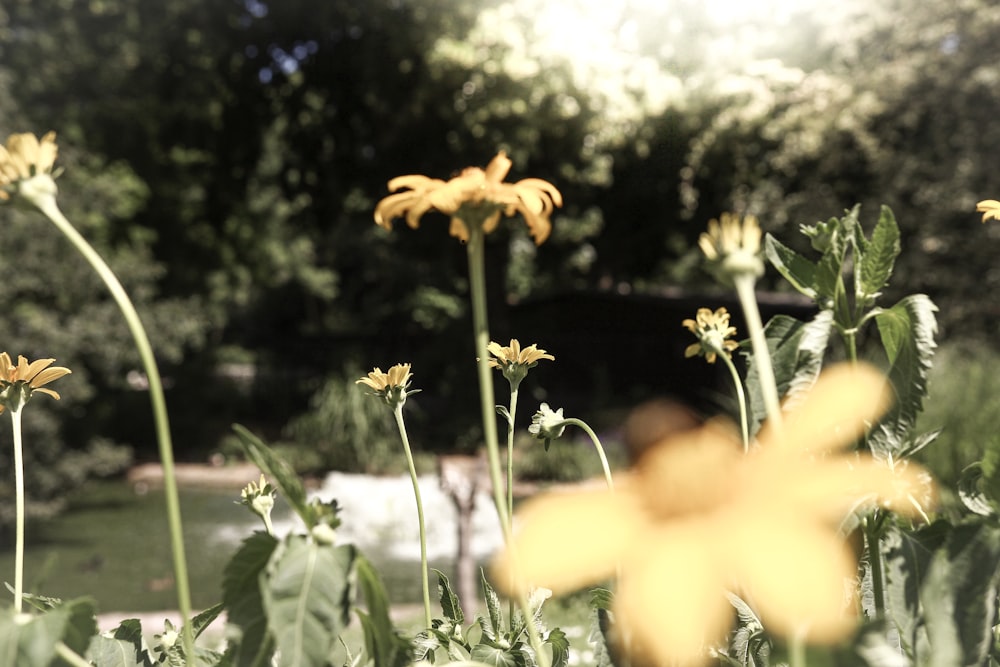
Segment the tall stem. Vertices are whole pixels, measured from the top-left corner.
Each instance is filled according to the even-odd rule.
[[[58,208],[54,197],[38,197],[32,201],[56,226],[89,263],[101,278],[120,309],[132,335],[147,377],[160,458],[164,475],[164,487],[179,610],[184,621],[182,628],[182,643],[191,665],[197,665],[194,649],[194,636],[189,620],[192,614],[188,576],[183,539],[181,515],[174,466],[173,451],[166,405],[161,379],[151,345],[138,313],[117,277],[103,259],[65,217]]]
[[[15,613],[21,614],[23,605],[23,578],[25,534],[25,502],[21,413],[19,408],[11,411],[14,447],[16,518],[15,573]]]
[[[432,620],[430,599],[426,532],[423,508],[417,473],[408,438],[402,413],[403,402],[398,402],[393,411],[403,445],[410,473],[417,512],[419,532],[421,559],[421,575],[425,622],[425,627],[430,628]]]
[[[734,278],[735,287],[740,301],[750,338],[759,381],[766,411],[770,422],[776,427],[780,426],[781,421],[780,402],[765,333],[754,292],[755,278],[747,273]]]
[[[736,392],[739,406],[741,431],[745,454],[749,449],[749,422],[745,392],[742,381],[736,368],[732,360],[728,354],[723,353],[716,355],[722,358],[727,367],[730,372]]]
[[[515,417],[518,399],[518,387],[512,384],[511,389],[508,413],[507,456],[507,506],[508,518],[512,520],[513,512],[514,486],[514,471],[513,460]]]
[[[505,498],[501,477],[501,466],[495,408],[495,398],[488,352],[489,336],[486,300],[485,265],[484,255],[485,237],[480,224],[468,220],[469,236],[467,246],[476,356],[481,403],[481,412],[494,500],[506,545],[510,548],[512,539],[511,519],[506,507]],[[541,667],[550,667],[549,659],[543,648],[540,636],[524,592],[520,590],[518,598],[528,633],[529,640]]]
[[[563,423],[567,425],[573,425],[578,427],[585,431],[591,440],[601,461],[607,487],[610,491],[614,491],[614,485],[609,463],[602,445],[598,437],[591,427],[586,423],[576,418],[568,418]]]

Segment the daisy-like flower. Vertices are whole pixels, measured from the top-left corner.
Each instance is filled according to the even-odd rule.
[[[982,220],[984,224],[988,219],[1000,220],[1000,201],[990,199],[978,202],[976,208],[977,212],[983,213]]]
[[[554,360],[554,356],[544,350],[538,349],[536,344],[522,348],[517,339],[511,339],[508,346],[502,346],[498,343],[491,341],[486,349],[494,356],[489,359],[489,364],[491,368],[499,369],[512,386],[517,386],[526,375],[529,369],[535,367],[540,360]]]
[[[565,419],[562,407],[553,411],[547,403],[541,403],[539,410],[533,415],[531,424],[527,429],[534,437],[543,441],[546,452],[550,445],[552,440],[557,439],[562,435],[565,429]]]
[[[741,217],[732,213],[723,213],[719,219],[709,220],[707,232],[701,234],[698,245],[708,260],[719,263],[724,273],[733,276],[748,274],[756,278],[764,273],[764,265],[759,255],[760,251],[762,232],[757,218],[751,214]]]
[[[481,226],[484,233],[489,233],[498,225],[501,215],[510,216],[521,213],[537,245],[543,243],[551,232],[550,216],[555,206],[562,206],[562,195],[553,185],[543,179],[529,178],[513,183],[503,182],[513,164],[502,150],[484,169],[477,167],[468,167],[457,176],[447,181],[420,175],[399,176],[388,182],[388,189],[394,193],[384,198],[377,204],[374,214],[375,221],[378,225],[391,230],[393,218],[404,217],[411,228],[417,228],[422,216],[432,209],[451,216],[450,234],[464,242],[469,240],[469,225]]]
[[[404,403],[408,395],[415,393],[420,390],[407,391],[412,375],[410,371],[411,363],[396,364],[384,373],[378,366],[365,377],[358,379],[355,384],[364,384],[373,390],[375,395],[381,397],[393,408]]]
[[[698,665],[708,660],[705,646],[723,639],[734,616],[725,591],[734,589],[760,613],[766,629],[778,635],[803,635],[810,642],[836,642],[855,628],[854,606],[845,600],[845,582],[855,581],[858,560],[837,531],[841,518],[868,500],[903,513],[915,512],[910,499],[916,488],[925,486],[917,466],[893,470],[873,458],[847,451],[857,436],[887,408],[889,394],[883,377],[871,368],[844,366],[827,370],[804,400],[787,414],[781,428],[763,427],[758,448],[744,456],[739,440],[716,422],[669,437],[646,451],[627,480],[619,478],[615,492],[591,490],[545,494],[525,502],[512,543],[494,562],[495,581],[510,592],[523,592],[531,586],[544,586],[559,594],[604,581],[620,572],[614,607],[634,650],[657,664]]]
[[[270,516],[275,503],[276,488],[268,483],[262,473],[258,482],[250,482],[241,492],[240,504],[245,505],[262,519],[268,534],[273,534],[273,528]]]
[[[729,325],[730,315],[725,307],[721,307],[714,312],[707,308],[699,308],[696,314],[696,320],[686,319],[681,324],[698,337],[699,341],[688,346],[685,351],[685,357],[700,355],[704,356],[709,363],[714,363],[718,355],[731,356],[731,352],[739,348],[739,343],[728,339],[736,334],[736,328]]]
[[[13,134],[9,137],[5,146],[0,146],[0,200],[8,200],[11,194],[26,186],[37,177],[44,176],[43,180],[50,181],[53,167],[58,151],[54,132],[49,132],[39,140],[34,134],[28,133]]]
[[[40,359],[29,363],[25,357],[19,355],[17,365],[13,364],[8,352],[1,352],[0,357],[0,413],[6,408],[16,412],[26,403],[35,392],[46,394],[58,400],[61,396],[55,391],[43,386],[72,372],[67,368],[50,366],[56,359]]]

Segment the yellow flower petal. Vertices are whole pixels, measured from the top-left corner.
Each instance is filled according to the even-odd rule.
[[[643,529],[642,514],[634,495],[623,491],[613,493],[605,491],[576,491],[561,493],[552,493],[526,501],[517,514],[513,542],[492,562],[493,579],[499,587],[509,593],[539,586],[550,589],[556,594],[566,593],[611,577],[615,574],[617,564],[632,545],[637,533]]]

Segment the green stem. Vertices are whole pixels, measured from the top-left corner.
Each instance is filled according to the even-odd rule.
[[[511,546],[512,536],[510,516],[507,511],[501,476],[501,466],[495,408],[496,404],[488,351],[489,337],[486,298],[485,265],[485,234],[474,219],[466,222],[470,233],[467,247],[475,345],[480,395],[481,413],[494,500],[506,545]],[[549,659],[542,646],[542,642],[524,593],[520,591],[518,598],[528,632],[529,640],[541,667],[550,667]]]
[[[509,408],[507,443],[507,506],[508,518],[512,519],[513,514],[514,496],[514,468],[513,464],[514,434],[515,417],[518,399],[518,387],[512,384],[511,388]]]
[[[180,508],[174,466],[173,451],[165,399],[161,379],[151,345],[138,313],[120,282],[104,260],[62,214],[53,197],[40,197],[32,201],[56,226],[83,256],[102,279],[121,311],[132,335],[147,376],[160,458],[163,469],[167,514],[171,542],[179,610],[184,622],[182,628],[182,639],[186,655],[190,657],[192,666],[196,663],[193,632],[189,620],[192,616],[188,575],[184,548]]]
[[[430,628],[432,621],[429,582],[426,533],[423,508],[417,473],[402,413],[403,402],[399,401],[396,405],[393,412],[403,445],[405,454],[409,469],[417,511],[420,543],[421,561],[421,576],[425,621],[425,627]]]
[[[804,637],[804,633],[800,632],[793,632],[788,641],[789,659],[789,667],[807,667],[806,648]]]
[[[574,418],[568,418],[563,423],[567,425],[573,425],[578,427],[585,431],[590,438],[600,459],[602,466],[607,486],[610,491],[614,491],[614,485],[611,470],[604,450],[598,437],[591,427],[580,419]]]
[[[16,518],[15,573],[15,613],[21,613],[23,605],[23,582],[25,531],[25,501],[21,415],[20,408],[11,411],[14,447]]]
[[[744,315],[752,346],[754,362],[756,366],[765,408],[770,422],[776,427],[780,427],[781,421],[780,401],[766,338],[754,291],[755,281],[753,275],[746,274],[734,277],[734,282]]]
[[[56,653],[67,663],[73,667],[92,667],[92,663],[86,660],[74,651],[63,642],[60,641],[56,643]]]
[[[869,557],[869,561],[872,577],[872,587],[876,617],[880,618],[884,617],[885,609],[884,579],[882,558],[877,520],[874,513],[864,518],[864,535]]]
[[[730,372],[736,392],[739,406],[741,430],[745,454],[749,449],[749,420],[745,392],[742,381],[736,368],[732,360],[728,354],[724,353],[716,355],[722,358]]]

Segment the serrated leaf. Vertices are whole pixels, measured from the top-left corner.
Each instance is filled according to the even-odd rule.
[[[883,346],[890,364],[889,378],[895,393],[894,405],[879,424],[879,429],[892,431],[898,435],[900,441],[905,441],[915,425],[927,393],[928,375],[936,346],[935,338],[937,325],[934,313],[938,310],[926,295],[917,294],[905,297],[890,309],[878,312],[875,317]]]
[[[278,667],[325,667],[337,640],[349,621],[352,595],[352,580],[356,550],[352,545],[334,546],[322,544],[301,536],[290,536],[274,552],[263,576],[261,588],[264,608],[267,614],[267,626],[275,642],[278,658]]]
[[[57,608],[32,617],[25,622],[17,618],[12,607],[0,611],[0,664],[21,667],[48,667],[54,661],[56,644],[61,640],[69,615],[68,611]]]
[[[957,526],[949,535],[944,546],[936,551],[920,594],[925,614],[929,654],[926,660],[919,660],[917,664],[938,665],[985,665],[994,640],[993,627],[997,620],[997,596],[1000,585],[1000,527],[977,521]]]
[[[787,315],[777,315],[770,320],[764,328],[779,396],[790,402],[805,394],[815,383],[821,370],[833,323],[833,313],[829,310],[822,310],[810,322],[804,323]],[[751,412],[751,433],[766,417],[766,409],[761,391],[757,368],[752,354],[748,352],[748,370],[746,380]]]
[[[310,530],[315,524],[315,517],[307,502],[307,494],[301,481],[289,464],[252,433],[241,425],[233,424],[233,429],[245,454],[257,467],[261,469],[276,486],[290,506],[300,517]]]
[[[606,608],[592,605],[591,620],[588,637],[588,641],[591,645],[594,654],[593,663],[595,667],[615,667],[610,646],[610,636],[614,623],[612,613]]]
[[[551,667],[564,667],[568,665],[570,644],[565,632],[558,628],[554,628],[547,636],[545,640],[552,648],[552,658]]]
[[[451,587],[448,577],[441,571],[431,568],[438,578],[438,587],[439,599],[443,615],[455,625],[460,625],[466,620],[458,598]]]
[[[141,625],[139,619],[127,619],[122,621],[110,636],[97,635],[92,638],[90,644],[84,657],[99,667],[152,667],[152,663],[145,649]]]
[[[914,655],[927,643],[923,629],[923,612],[920,597],[920,591],[930,565],[933,553],[943,538],[940,525],[917,532],[905,531],[890,525],[880,541],[884,563],[885,603],[887,617],[898,633],[901,644],[909,655]]]
[[[239,641],[231,641],[227,653],[233,667],[246,667],[258,664],[266,664],[272,651],[267,632],[267,618],[263,604],[260,579],[279,542],[274,537],[266,533],[258,532],[245,540],[223,571],[223,604],[227,612],[227,623],[240,629]]]
[[[198,637],[221,615],[225,608],[224,603],[218,603],[195,615],[190,622],[194,637]]]
[[[485,575],[485,572],[481,570],[481,582],[490,625],[491,627],[490,639],[495,639],[503,634],[503,618],[501,608],[500,600],[495,590],[489,583]],[[486,633],[486,627],[482,630]]]
[[[774,268],[796,289],[807,297],[816,300],[819,294],[816,280],[817,268],[816,264],[783,244],[770,234],[766,234],[764,246],[765,255]]]
[[[858,299],[864,303],[872,303],[889,281],[896,259],[900,252],[900,231],[890,207],[882,206],[878,222],[872,234],[871,241],[862,248],[858,259],[859,269],[857,289]]]

